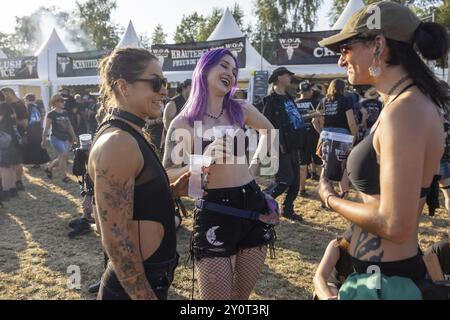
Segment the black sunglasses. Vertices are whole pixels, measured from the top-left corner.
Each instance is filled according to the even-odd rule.
[[[154,92],[160,92],[163,87],[167,90],[168,88],[168,80],[165,78],[161,78],[161,77],[157,75],[153,75],[155,76],[154,78],[146,79],[139,78],[134,80],[136,82],[145,82],[150,83]]]
[[[365,37],[355,37],[343,42],[339,45],[340,53],[344,55],[351,49],[349,47],[354,44],[364,42],[370,41],[372,39]]]

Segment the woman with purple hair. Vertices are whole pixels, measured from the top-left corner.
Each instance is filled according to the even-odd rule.
[[[183,110],[173,121],[169,127],[163,162],[169,176],[176,177],[187,171],[189,161],[183,160],[194,154],[210,155],[212,160],[206,165],[208,178],[203,187],[205,193],[202,198],[197,200],[192,243],[192,250],[198,275],[200,298],[208,300],[248,299],[257,281],[266,256],[267,246],[274,241],[273,221],[267,221],[268,217],[277,217],[277,209],[266,195],[262,193],[254,178],[258,163],[258,155],[273,126],[257,109],[246,101],[231,99],[237,87],[238,64],[236,59],[228,49],[217,49],[206,53],[201,57],[193,74],[191,94]],[[260,131],[262,138],[249,168],[245,156],[245,125]]]

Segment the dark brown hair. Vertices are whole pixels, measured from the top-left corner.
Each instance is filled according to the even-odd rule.
[[[449,46],[449,40],[447,32],[445,28],[439,24],[430,22],[422,22],[415,32],[412,44],[393,40],[387,38],[386,41],[390,51],[390,56],[386,62],[390,65],[401,65],[406,71],[423,93],[427,95],[437,104],[442,108],[447,109],[450,97],[448,91],[447,86],[442,84],[436,77],[432,70],[426,64],[423,60],[437,61],[445,65]],[[376,36],[370,36],[366,38],[368,42],[373,40]]]
[[[103,108],[108,108],[113,101],[115,93],[115,87],[118,79],[123,79],[132,84],[145,70],[152,61],[157,61],[157,58],[147,50],[136,48],[119,48],[114,50],[100,62],[99,71],[101,80],[100,91],[102,98],[102,107],[98,109],[101,113]]]

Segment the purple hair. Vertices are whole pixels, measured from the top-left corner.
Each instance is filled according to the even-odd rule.
[[[220,59],[227,55],[231,56],[235,62],[237,71],[238,69],[238,62],[229,49],[216,49],[203,54],[197,64],[193,73],[191,93],[181,113],[183,118],[187,119],[190,125],[193,126],[195,121],[202,121],[203,118],[206,111],[208,96],[207,92],[208,88],[207,83],[207,75],[209,70],[220,62]],[[241,104],[232,98],[237,88],[237,73],[236,75],[235,83],[230,92],[225,95],[223,103],[223,106],[226,112],[233,124],[237,124],[242,127],[243,125],[243,112]]]

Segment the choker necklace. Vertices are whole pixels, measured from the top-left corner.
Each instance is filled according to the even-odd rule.
[[[409,75],[406,75],[406,76],[402,78],[396,83],[393,86],[389,91],[388,94],[388,98],[386,102],[384,107],[388,106],[392,101],[392,95],[397,88],[402,84],[408,80],[410,78]]]
[[[108,110],[108,114],[119,117],[128,121],[134,124],[140,128],[142,129],[146,125],[146,121],[129,112],[122,110],[113,108],[109,108]]]
[[[221,113],[216,117],[211,115],[206,112],[205,111],[206,116],[208,116],[210,118],[214,119],[215,125],[218,125],[220,122],[219,118],[220,119],[224,113],[224,108],[222,107]]]

